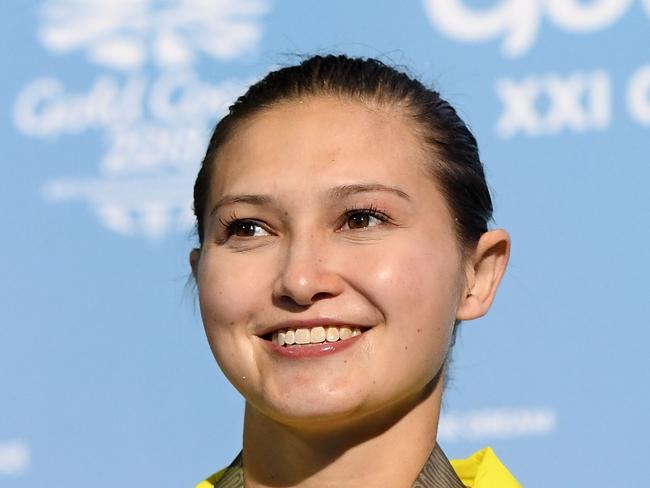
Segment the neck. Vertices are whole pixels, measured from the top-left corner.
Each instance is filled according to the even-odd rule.
[[[321,488],[326,487],[344,488],[364,486],[409,488],[427,459],[435,443],[441,401],[442,383],[439,374],[423,392],[379,412],[354,421],[330,423],[319,426],[289,425],[272,419],[247,403],[244,421],[244,438],[243,451],[245,488],[279,487]]]

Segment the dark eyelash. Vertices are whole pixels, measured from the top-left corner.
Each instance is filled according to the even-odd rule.
[[[371,204],[346,208],[344,213],[346,218],[348,218],[354,215],[362,213],[366,213],[378,219],[382,222],[391,222],[390,217],[376,205],[371,203]],[[242,222],[250,222],[259,225],[255,220],[249,219],[240,219],[234,212],[225,218],[219,218],[219,221],[225,230],[225,239],[226,239],[233,235],[235,224]]]
[[[233,213],[232,212],[229,216],[224,219],[220,218],[219,216],[219,221],[226,229],[230,227],[236,220],[239,220],[237,216]]]
[[[231,213],[230,216],[226,217],[225,219],[220,217],[219,221],[225,229],[229,232],[232,230],[234,223],[240,220],[234,213]]]
[[[225,219],[220,217],[219,221],[225,230],[225,238],[228,238],[234,234],[234,229],[236,224],[241,223],[252,223],[256,225],[260,225],[258,222],[252,219],[241,219],[233,212]]]
[[[389,216],[382,210],[374,204],[364,205],[365,206],[346,208],[345,213],[346,218],[348,218],[355,214],[366,213],[384,222],[390,222],[391,220]]]

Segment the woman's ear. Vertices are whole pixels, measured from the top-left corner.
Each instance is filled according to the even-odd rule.
[[[457,320],[471,320],[485,315],[491,306],[499,284],[506,268],[510,251],[510,238],[506,230],[498,229],[485,232],[481,237],[472,255],[468,257],[466,268],[466,289],[459,303],[456,316]]]
[[[200,256],[200,250],[199,248],[196,248],[192,249],[189,256],[189,260],[192,272],[195,282],[197,281],[197,276],[198,264]]]

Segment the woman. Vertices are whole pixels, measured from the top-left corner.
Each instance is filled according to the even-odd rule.
[[[482,316],[489,308],[507,263],[510,243],[506,231],[486,229],[493,209],[474,138],[449,104],[418,82],[376,60],[317,55],[295,66],[272,72],[248,90],[216,127],[194,187],[194,203],[200,247],[192,251],[190,261],[198,287],[201,312],[211,350],[225,375],[246,399],[243,450],[230,467],[198,485],[202,487],[463,487],[519,486],[488,449],[452,466],[435,442],[448,354],[459,322]]]

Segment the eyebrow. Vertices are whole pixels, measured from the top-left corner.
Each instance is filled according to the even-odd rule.
[[[409,195],[398,187],[387,186],[379,183],[373,183],[369,184],[355,184],[338,186],[333,188],[328,191],[329,197],[332,199],[341,199],[354,194],[369,192],[387,192],[392,193],[408,201],[411,201]]]
[[[327,191],[328,197],[333,200],[339,200],[349,196],[361,193],[374,192],[388,192],[408,201],[411,200],[409,195],[399,188],[376,183],[369,184],[357,184],[343,185],[332,188]],[[221,207],[238,203],[243,203],[253,205],[262,206],[272,204],[275,200],[273,196],[261,194],[243,194],[239,195],[227,195],[218,200],[209,215],[215,214]]]

